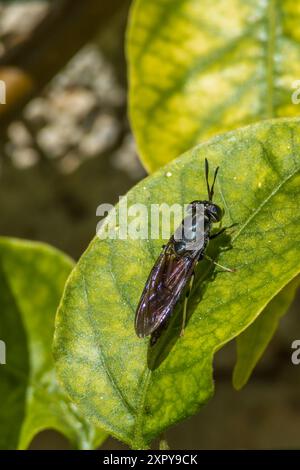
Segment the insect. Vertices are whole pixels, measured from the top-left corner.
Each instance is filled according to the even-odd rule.
[[[138,305],[135,318],[135,328],[137,335],[141,338],[151,335],[151,345],[156,342],[162,329],[173,312],[175,307],[185,291],[181,337],[184,333],[187,311],[187,303],[192,287],[195,275],[195,269],[198,262],[205,258],[227,271],[232,272],[235,271],[220,265],[206,255],[206,251],[209,241],[224,233],[227,227],[222,228],[216,234],[211,234],[213,224],[222,221],[224,212],[217,204],[213,203],[214,189],[219,167],[215,169],[212,186],[209,182],[209,164],[205,158],[205,174],[208,196],[208,200],[195,200],[190,203],[188,214],[181,223],[180,229],[185,223],[185,227],[189,227],[188,231],[183,230],[181,239],[172,236],[161,252],[150,273]],[[196,217],[198,208],[202,207],[202,222]]]

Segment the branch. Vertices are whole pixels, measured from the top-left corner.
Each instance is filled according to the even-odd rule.
[[[39,24],[25,41],[6,53],[0,61],[0,80],[4,81],[6,85],[7,105],[0,105],[0,126],[2,131],[32,97],[38,93],[81,47],[96,34],[97,30],[108,21],[119,8],[124,7],[124,0],[64,0],[52,8],[46,18]]]

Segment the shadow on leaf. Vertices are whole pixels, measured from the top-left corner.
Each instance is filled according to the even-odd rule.
[[[180,334],[182,326],[182,315],[185,292],[183,292],[181,299],[178,303],[173,313],[168,320],[163,323],[151,338],[148,348],[147,362],[150,370],[156,370],[168,356],[178,340],[180,340]],[[188,302],[187,311],[186,328],[196,308],[201,301],[209,283],[213,282],[218,274],[224,274],[229,275],[231,274],[221,270],[210,261],[203,259],[198,264],[196,268],[194,284]],[[221,253],[232,249],[231,240],[231,235],[225,233],[209,244],[207,255],[217,262]]]

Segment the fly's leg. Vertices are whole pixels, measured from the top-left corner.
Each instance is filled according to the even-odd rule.
[[[226,231],[239,224],[235,223],[227,227],[224,227],[216,233],[212,235],[209,236],[210,241],[211,240],[218,237],[219,236]],[[228,268],[224,266],[221,265],[207,255],[204,255],[205,258],[210,261],[215,265],[219,267],[223,270],[227,272],[236,272],[236,270],[234,269]]]
[[[211,240],[218,237],[219,236],[229,229],[230,229],[237,225],[235,222],[234,224],[233,224],[228,227],[224,227],[216,233],[212,235],[209,236],[210,241]]]
[[[183,310],[182,326],[181,329],[180,335],[181,337],[184,336],[184,331],[186,323],[187,315],[187,309],[188,299],[190,295],[192,288],[195,276],[194,272],[191,277],[191,278],[188,289],[185,295]]]
[[[218,263],[210,257],[208,255],[204,255],[204,258],[208,260],[215,265],[219,267],[223,270],[227,272],[232,272],[230,273],[236,272],[236,269],[226,267]]]
[[[209,236],[210,241],[211,240],[218,237],[219,236],[227,230],[227,227],[222,228],[221,230],[214,234]]]

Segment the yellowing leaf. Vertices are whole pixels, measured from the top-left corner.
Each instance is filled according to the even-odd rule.
[[[221,165],[216,190],[215,201],[225,209],[224,225],[238,224],[230,242],[227,237],[210,242],[210,252],[221,264],[238,269],[234,274],[221,272],[206,261],[200,263],[198,277],[189,307],[189,318],[184,337],[179,337],[180,310],[172,316],[168,329],[153,348],[149,348],[149,341],[137,338],[134,331],[135,311],[149,272],[161,250],[162,240],[105,239],[95,238],[70,276],[57,317],[54,348],[59,376],[68,393],[84,414],[95,423],[133,447],[144,447],[169,426],[197,412],[213,394],[212,362],[215,351],[242,332],[260,313],[270,301],[300,270],[299,256],[300,246],[300,120],[278,120],[261,123],[220,136],[193,149],[139,184],[128,193],[128,206],[137,202],[145,205],[167,203],[188,203],[193,200],[207,198],[204,176],[204,158],[208,157],[211,167]]]
[[[300,54],[300,4],[292,0],[283,0],[279,2],[272,0],[214,0],[134,0],[128,34],[128,47],[130,94],[130,115],[141,158],[146,168],[151,171],[158,168],[198,143],[215,134],[266,118],[299,115],[299,107],[291,101],[295,94],[295,103],[299,102]]]

